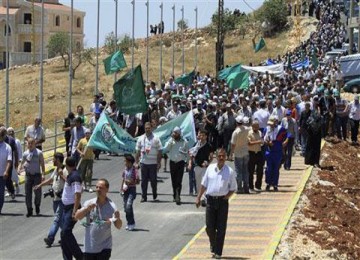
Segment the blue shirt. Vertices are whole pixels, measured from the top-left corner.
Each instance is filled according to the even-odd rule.
[[[237,184],[236,177],[232,168],[226,165],[223,166],[221,170],[218,167],[217,163],[209,165],[202,179],[201,185],[206,188],[206,195],[213,196],[223,196],[227,195],[231,191],[237,191]]]

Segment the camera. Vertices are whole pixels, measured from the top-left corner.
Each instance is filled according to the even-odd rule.
[[[46,198],[47,196],[51,196],[49,197],[54,198],[54,191],[51,187],[48,191],[43,193],[44,198]]]

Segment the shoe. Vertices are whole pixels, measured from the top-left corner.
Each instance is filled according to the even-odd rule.
[[[215,254],[214,254],[213,258],[217,259],[221,259],[221,255]]]
[[[33,216],[33,209],[31,208],[29,208],[26,215],[27,218],[31,216]]]
[[[135,224],[131,225],[128,225],[128,231],[133,231],[135,228]]]
[[[94,192],[93,189],[90,188],[88,191],[89,193],[93,193]]]
[[[158,201],[157,196],[156,194],[154,197],[153,195],[153,201]]]
[[[16,193],[12,193],[11,195],[11,199],[14,200],[15,200],[16,195],[14,194]]]
[[[40,215],[40,207],[38,206],[36,206],[36,215]]]
[[[140,202],[143,203],[143,202],[147,202],[147,199],[146,198],[142,198]]]
[[[276,193],[278,191],[278,187],[274,186],[273,188]]]
[[[270,191],[270,185],[266,185],[266,191]]]
[[[202,207],[206,207],[206,201],[205,200],[201,200],[201,205]]]
[[[5,194],[5,197],[9,197],[10,195],[9,191],[8,193],[7,191]]]
[[[254,190],[257,192],[261,192],[263,190],[260,188],[255,188]]]
[[[129,225],[126,225],[125,229],[128,230],[129,229]]]
[[[52,241],[47,237],[43,239],[45,240],[44,241],[48,247],[51,247],[53,242],[54,241]]]

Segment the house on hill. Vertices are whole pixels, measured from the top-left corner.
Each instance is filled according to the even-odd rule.
[[[0,69],[6,67],[6,41],[9,36],[9,66],[26,64],[40,61],[41,41],[41,0],[8,0],[9,4],[9,25],[6,24],[7,0],[0,0]],[[44,0],[44,59],[48,58],[47,44],[51,35],[60,32],[70,32],[71,22],[71,8],[58,2],[59,0]],[[85,12],[73,9],[73,33],[74,41],[77,46],[83,47],[84,33],[84,22]],[[8,35],[5,27],[8,26]]]

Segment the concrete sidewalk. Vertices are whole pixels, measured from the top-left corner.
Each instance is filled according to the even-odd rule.
[[[281,169],[279,185],[279,192],[263,192],[255,194],[234,195],[231,200],[229,210],[229,215],[225,243],[222,257],[225,259],[272,259],[278,244],[305,185],[310,175],[312,168],[304,165],[304,158],[297,155],[292,159],[292,170],[288,171]],[[183,249],[174,259],[207,259],[211,258],[209,242],[204,226],[199,232]]]

